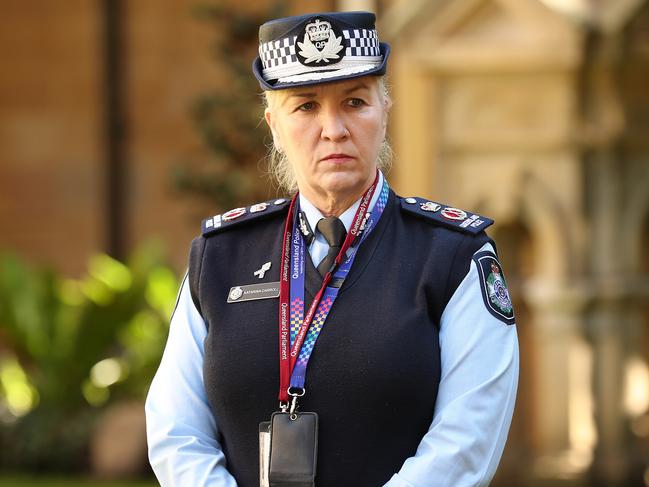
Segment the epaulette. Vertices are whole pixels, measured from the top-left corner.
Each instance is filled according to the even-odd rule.
[[[493,220],[470,212],[421,198],[407,197],[409,198],[401,198],[401,208],[405,211],[417,215],[430,221],[452,229],[473,234],[477,234],[495,222]]]
[[[286,209],[289,205],[291,199],[282,198],[272,200],[255,204],[248,207],[244,207],[236,208],[203,220],[202,225],[202,235],[205,237],[227,228],[261,218],[265,218],[276,213]]]

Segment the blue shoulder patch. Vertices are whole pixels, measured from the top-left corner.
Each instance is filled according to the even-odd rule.
[[[452,229],[476,235],[495,222],[493,220],[470,212],[421,198],[411,197],[407,198],[400,198],[401,208],[405,211],[419,216],[428,220],[432,223],[439,224]]]
[[[280,211],[287,209],[290,203],[290,199],[286,198],[281,198],[255,204],[248,207],[244,207],[236,208],[203,220],[202,225],[202,235],[205,237],[236,225],[263,217],[267,217]]]

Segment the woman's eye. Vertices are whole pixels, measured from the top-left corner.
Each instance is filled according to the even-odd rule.
[[[302,111],[310,111],[314,109],[315,107],[315,102],[309,101],[311,102],[307,102],[299,106],[298,109]]]
[[[365,101],[359,98],[351,98],[348,102],[349,105],[353,107],[360,107],[364,105],[365,105]]]

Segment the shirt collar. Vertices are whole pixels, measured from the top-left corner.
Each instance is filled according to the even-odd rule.
[[[314,206],[301,192],[299,195],[300,209],[305,215],[309,224],[310,228],[315,230],[317,224],[320,219],[325,218],[322,214],[319,209]],[[346,210],[338,217],[344,225],[347,232],[349,232],[353,219],[361,201],[362,197],[357,200]],[[379,179],[377,183],[377,188],[369,204],[368,211],[372,210],[381,193],[384,177],[381,171],[379,171]]]

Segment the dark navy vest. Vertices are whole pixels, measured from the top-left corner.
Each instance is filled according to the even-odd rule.
[[[321,487],[374,487],[382,485],[413,455],[432,421],[440,376],[439,323],[444,307],[469,269],[472,254],[489,240],[484,232],[473,233],[458,231],[402,209],[401,199],[390,193],[388,204],[376,228],[362,246],[321,333],[308,366],[305,396],[300,404],[301,410],[318,412],[320,423],[316,486]],[[226,303],[230,287],[279,280],[282,233],[287,208],[194,240],[190,260],[190,279],[193,297],[209,329],[205,342],[204,381],[208,399],[214,414],[229,469],[241,487],[258,487],[258,425],[278,409],[278,298]],[[308,257],[305,299],[310,303],[322,280]],[[252,274],[269,260],[273,264],[262,280]]]

